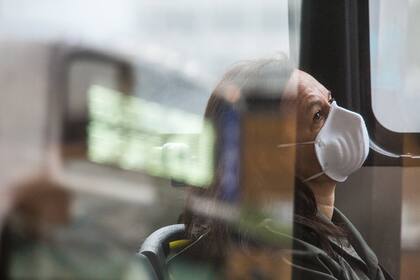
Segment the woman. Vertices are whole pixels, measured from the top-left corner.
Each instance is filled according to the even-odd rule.
[[[295,156],[294,167],[295,182],[294,199],[293,237],[289,236],[293,243],[293,279],[391,279],[379,265],[375,255],[348,219],[334,207],[334,198],[336,183],[345,181],[349,175],[361,167],[368,154],[369,148],[367,129],[361,116],[338,106],[327,89],[307,73],[291,68],[286,58],[279,58],[246,62],[236,66],[226,74],[216,88],[209,100],[205,116],[215,124],[219,126],[227,112],[245,100],[264,99],[275,105],[278,114],[281,118],[278,126],[293,127],[294,131],[286,128],[276,148],[282,153]],[[217,268],[229,261],[231,248],[247,249],[252,248],[252,253],[267,245],[261,245],[242,231],[234,228],[216,213],[217,204],[209,204],[197,209],[197,201],[227,201],[221,180],[224,172],[219,149],[216,153],[216,178],[212,186],[206,189],[193,189],[183,217],[189,237],[195,241],[183,254],[193,256],[195,260],[204,259],[213,263]],[[281,277],[258,270],[257,277],[248,279],[276,279]],[[226,268],[222,275],[229,275],[230,268]],[[284,233],[278,233],[283,237],[288,235]],[[220,134],[217,141],[220,146]],[[263,185],[259,191],[264,192]]]

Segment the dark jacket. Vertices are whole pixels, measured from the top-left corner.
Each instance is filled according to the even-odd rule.
[[[333,216],[332,222],[341,225],[348,234],[348,240],[349,244],[345,246],[341,245],[347,243],[331,239],[331,244],[336,256],[332,257],[323,250],[319,248],[317,237],[307,228],[298,224],[294,224],[294,236],[272,231],[268,223],[265,222],[264,229],[270,232],[270,234],[274,233],[287,239],[293,244],[292,258],[292,262],[288,262],[284,257],[278,260],[280,266],[284,266],[284,262],[292,266],[292,274],[294,280],[327,280],[331,279],[344,280],[392,280],[392,277],[381,267],[375,254],[366,243],[361,235],[352,224],[339,210],[335,209]],[[192,279],[223,279],[223,275],[227,274],[226,269],[230,269],[229,266],[222,267],[220,263],[204,262],[201,260],[196,263],[197,257],[191,258],[189,251],[200,251],[199,247],[206,242],[206,238],[201,238],[201,240],[174,258],[168,263],[169,267],[169,273],[172,280],[183,279],[188,275]],[[270,275],[270,279],[283,279],[278,275]],[[267,279],[263,277],[259,278],[248,277],[245,279]],[[205,252],[201,251],[201,255],[205,255]],[[248,267],[242,267],[243,271]]]
[[[337,256],[333,258],[324,251],[316,246],[317,242],[315,236],[310,233],[310,231],[299,225],[295,225],[295,235],[293,239],[295,253],[293,260],[294,265],[293,270],[294,279],[298,280],[303,279],[326,279],[353,280],[351,279],[389,280],[393,278],[379,265],[377,257],[354,226],[339,210],[335,209],[333,216],[332,222],[343,227],[347,233],[349,245],[342,245],[347,242],[338,243],[336,240],[331,240],[332,246]]]

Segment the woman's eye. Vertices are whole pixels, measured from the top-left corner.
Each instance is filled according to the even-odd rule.
[[[321,111],[319,111],[315,113],[313,119],[314,121],[318,121],[321,120],[322,116]]]

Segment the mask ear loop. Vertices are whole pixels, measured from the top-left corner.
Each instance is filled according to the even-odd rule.
[[[308,141],[306,142],[300,142],[294,143],[290,143],[280,144],[276,146],[279,148],[284,148],[296,146],[301,145],[313,144],[317,142],[315,141]]]
[[[305,142],[290,143],[280,144],[276,146],[279,148],[283,148],[292,147],[300,145],[314,144],[319,142],[317,141],[307,141]],[[325,170],[323,171],[322,171],[313,175],[308,178],[303,180],[304,184],[305,183],[312,180],[317,178],[325,174]]]
[[[305,183],[312,180],[317,178],[323,175],[324,173],[325,175],[325,171],[321,171],[321,172],[315,174],[306,179],[303,180],[304,184]]]

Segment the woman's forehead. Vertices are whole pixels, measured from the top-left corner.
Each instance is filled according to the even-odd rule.
[[[303,98],[309,94],[316,94],[324,97],[329,99],[331,95],[330,91],[326,88],[319,82],[313,77],[309,74],[301,70],[296,69],[292,74],[287,84],[285,93],[288,98],[292,98],[297,99]]]

